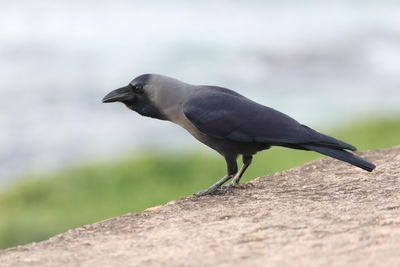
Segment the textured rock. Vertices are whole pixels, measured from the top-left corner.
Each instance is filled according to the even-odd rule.
[[[332,159],[325,159],[310,163],[302,167],[255,180],[252,187],[236,189],[225,194],[196,198],[188,198],[176,201],[138,213],[133,213],[69,231],[43,242],[13,248],[0,252],[0,266],[188,266],[376,266],[400,266],[400,147],[363,153],[378,166],[372,174]]]

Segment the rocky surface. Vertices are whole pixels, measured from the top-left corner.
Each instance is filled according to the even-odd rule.
[[[369,173],[333,159],[323,159],[292,170],[257,179],[252,182],[253,186],[235,189],[224,194],[196,198],[192,197],[176,201],[138,213],[129,214],[72,230],[42,242],[0,251],[0,266],[197,266],[400,266],[400,147],[390,149],[368,152],[363,155],[378,165],[374,172]]]

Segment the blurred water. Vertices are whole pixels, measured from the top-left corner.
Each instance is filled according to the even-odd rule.
[[[170,75],[190,83],[201,84],[215,84],[232,88],[258,101],[287,113],[306,124],[319,128],[333,127],[358,117],[400,114],[400,4],[396,1],[254,1],[144,1],[44,0],[40,1],[2,0],[0,4],[0,181],[25,171],[61,166],[89,159],[112,158],[122,153],[147,144],[172,149],[177,143],[200,148],[185,132],[169,123],[140,118],[120,105],[102,105],[99,100],[109,91],[125,84],[137,75],[149,72]],[[175,151],[184,149],[181,144]]]

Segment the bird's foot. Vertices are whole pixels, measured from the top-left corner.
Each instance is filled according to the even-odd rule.
[[[232,178],[233,175],[229,175],[229,174],[225,176],[216,183],[207,189],[199,192],[193,195],[197,197],[208,195],[211,194],[214,194],[218,192],[223,193],[225,192],[221,187],[225,182]]]
[[[242,184],[233,182],[231,182],[231,183],[224,187],[225,188],[227,189],[225,190],[234,189],[245,189],[254,187],[254,184],[250,182]]]
[[[198,197],[207,195],[218,194],[224,194],[232,190],[237,189],[246,189],[254,187],[254,184],[250,182],[243,184],[231,182],[230,184],[223,186],[219,186],[217,187],[213,186],[207,189],[194,194],[194,196]]]
[[[199,197],[207,195],[217,194],[221,194],[226,192],[227,190],[226,191],[225,187],[219,187],[213,188],[215,187],[211,187],[205,190],[200,191],[194,194],[195,197]]]

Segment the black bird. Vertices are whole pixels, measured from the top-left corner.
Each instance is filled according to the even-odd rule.
[[[268,149],[272,146],[279,146],[296,149],[314,151],[351,164],[370,172],[374,169],[375,165],[348,151],[356,151],[355,147],[344,142],[318,132],[302,124],[285,114],[257,103],[229,89],[215,86],[199,85],[191,85],[169,77],[155,74],[145,74],[137,77],[126,86],[113,91],[106,95],[103,99],[103,103],[122,102],[130,109],[144,116],[170,121],[183,127],[198,140],[216,151],[225,158],[227,166],[227,175],[209,188],[196,194],[203,195],[212,193],[220,188],[226,182],[232,178],[232,185],[238,185],[243,174],[251,163],[253,155],[260,151]],[[243,166],[238,170],[236,159],[242,154]]]

